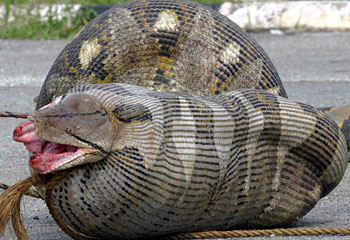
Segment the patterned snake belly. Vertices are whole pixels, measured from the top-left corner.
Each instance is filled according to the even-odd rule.
[[[118,6],[106,12],[91,22],[63,49],[48,74],[39,97],[37,108],[25,125],[31,132],[35,128],[40,144],[27,146],[32,155],[30,162],[37,188],[58,220],[83,238],[112,239],[163,235],[181,232],[281,226],[294,223],[314,207],[318,200],[329,193],[340,182],[347,165],[347,148],[344,136],[336,123],[324,113],[310,106],[288,100],[277,72],[266,54],[253,39],[224,16],[202,5],[188,1],[140,0]]]

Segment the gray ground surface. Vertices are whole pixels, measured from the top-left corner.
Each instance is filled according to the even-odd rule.
[[[341,105],[350,104],[350,33],[345,32],[341,33],[307,33],[279,36],[267,34],[254,34],[254,36],[261,44],[268,53],[279,71],[290,98],[317,106]],[[38,95],[41,84],[54,59],[67,42],[63,41],[46,41],[0,40],[0,111],[5,110],[29,112],[34,108],[33,98]],[[350,170],[348,170],[343,180],[336,190],[320,201],[318,205],[295,226],[305,227],[350,227],[350,211],[349,207],[350,197]],[[12,131],[22,120],[8,119],[0,119],[0,183],[13,184],[29,175],[28,164],[28,156],[22,145],[12,141]],[[48,213],[43,201],[25,197],[22,215],[29,234],[30,239],[46,240],[70,240],[58,227]],[[347,239],[343,236],[335,237],[325,236],[323,237],[275,237],[255,238],[253,239]],[[7,234],[4,239],[16,239]]]

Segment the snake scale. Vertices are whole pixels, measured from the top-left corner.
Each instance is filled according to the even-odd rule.
[[[152,0],[137,0],[120,5],[102,14],[85,26],[61,52],[49,72],[40,92],[36,110],[29,119],[15,130],[14,139],[24,143],[32,154],[30,164],[37,188],[58,220],[83,239],[110,239],[139,238],[184,232],[284,226],[294,223],[314,207],[319,200],[333,190],[343,177],[347,164],[348,156],[346,140],[340,129],[330,117],[321,111],[308,105],[288,100],[277,71],[264,51],[250,36],[227,18],[200,4],[188,1]]]

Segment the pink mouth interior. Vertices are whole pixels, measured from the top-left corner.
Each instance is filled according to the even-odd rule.
[[[30,166],[34,169],[42,173],[47,173],[52,171],[58,167],[70,161],[72,158],[80,153],[79,148],[74,146],[55,143],[46,141],[40,138],[34,131],[35,127],[33,121],[26,121],[17,126],[13,134],[13,139],[18,142],[22,142],[25,146],[27,150],[31,153],[31,157],[29,161]]]

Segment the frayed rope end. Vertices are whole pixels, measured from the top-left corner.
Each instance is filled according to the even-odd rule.
[[[20,203],[23,196],[30,187],[33,186],[34,182],[33,177],[28,178],[19,182],[12,186],[11,186],[1,194],[0,199],[0,236],[4,236],[6,227],[11,217],[13,229],[18,239],[23,240],[29,240],[23,223],[20,216]]]

